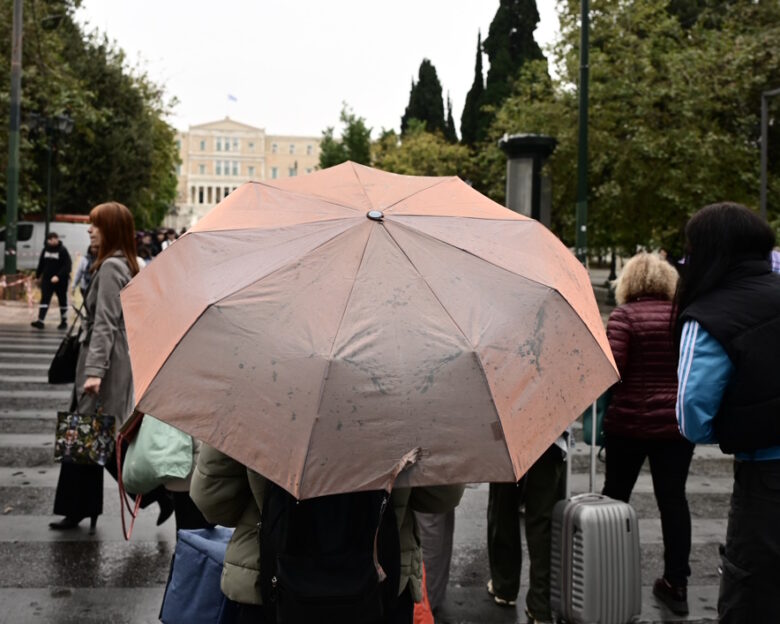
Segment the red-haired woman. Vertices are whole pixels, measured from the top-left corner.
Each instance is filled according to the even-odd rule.
[[[121,290],[139,270],[136,254],[134,219],[128,208],[116,201],[96,205],[90,212],[90,244],[98,249],[92,268],[93,277],[85,299],[85,320],[82,324],[80,339],[81,343],[71,409],[80,413],[93,413],[99,403],[105,413],[117,417],[117,427],[133,410],[133,385],[128,346],[119,294]],[[77,527],[82,518],[91,517],[90,531],[94,532],[98,515],[102,514],[103,492],[103,470],[102,466],[62,463],[54,505],[54,514],[65,516],[61,521],[49,523],[52,529],[71,529]],[[161,510],[158,525],[173,512],[172,502],[166,497],[160,497]],[[116,465],[109,461],[109,471]]]

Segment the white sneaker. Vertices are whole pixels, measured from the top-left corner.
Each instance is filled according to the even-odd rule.
[[[511,607],[516,607],[516,600],[510,600],[502,598],[496,595],[493,586],[492,579],[490,579],[487,584],[487,590],[489,594],[493,597],[495,603],[500,606]]]

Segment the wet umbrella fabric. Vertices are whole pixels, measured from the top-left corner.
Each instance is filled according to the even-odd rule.
[[[399,176],[348,162],[304,177],[242,185],[137,276],[122,293],[138,410],[150,413],[208,443],[278,483],[298,498],[383,487],[401,458],[420,447],[420,460],[398,477],[397,486],[517,480],[582,410],[618,378],[587,273],[559,240],[537,222],[501,207],[456,178]]]

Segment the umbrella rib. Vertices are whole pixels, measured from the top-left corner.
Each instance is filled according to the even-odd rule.
[[[311,428],[306,448],[307,450],[301,469],[300,483],[298,487],[302,487],[306,467],[308,458],[308,451],[310,447],[314,429],[319,419],[319,414],[324,396],[325,385],[330,371],[334,347],[342,326],[352,295],[354,291],[358,276],[363,265],[367,248],[375,228],[371,228],[362,252],[355,277],[345,301],[344,307],[336,330],[334,333],[333,340],[330,349],[327,367],[323,376],[315,416],[315,420]]]
[[[407,200],[412,197],[418,194],[429,190],[439,185],[449,181],[458,176],[452,176],[450,177],[443,178],[427,187],[419,189],[413,192],[408,195],[397,200],[385,208],[384,211],[389,211],[395,206],[402,202]]]
[[[374,204],[371,200],[366,191],[358,175],[354,162],[350,162],[352,171],[355,178],[360,189],[367,201],[369,205],[372,209],[375,208]]]
[[[360,212],[364,209],[335,201],[331,198],[324,197],[315,193],[303,192],[296,190],[287,189],[264,182],[252,181],[251,184],[266,187],[281,192],[293,195],[312,197],[329,204]]]

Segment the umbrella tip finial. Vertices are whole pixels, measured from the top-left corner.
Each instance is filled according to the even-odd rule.
[[[368,212],[367,213],[367,218],[371,220],[378,221],[382,221],[384,216],[383,212],[378,210],[372,210]]]

